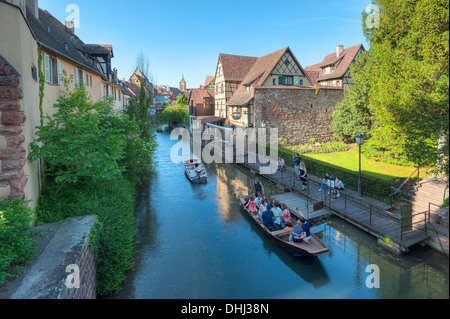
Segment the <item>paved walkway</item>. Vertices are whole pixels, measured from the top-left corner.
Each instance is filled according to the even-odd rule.
[[[341,198],[334,199],[326,193],[328,191],[318,192],[322,181],[315,176],[309,175],[308,188],[304,192],[302,183],[296,179],[294,169],[290,167],[289,167],[270,175],[262,175],[271,181],[271,185],[264,185],[266,193],[273,193],[272,188],[277,184],[281,185],[291,192],[295,192],[305,197],[311,205],[318,204],[319,206],[323,203],[332,213],[362,229],[380,239],[380,243],[386,246],[397,253],[407,252],[411,246],[425,241],[428,237],[426,233],[413,225],[412,230],[408,231],[405,221],[394,215],[387,212],[390,207],[388,204],[366,196],[360,198],[355,191],[347,189],[341,193]],[[245,155],[245,162],[241,165],[253,170],[259,174],[262,163],[248,163],[248,159]],[[422,217],[417,215],[415,219],[422,218],[422,224],[425,220],[425,213]],[[404,232],[401,231],[401,227],[404,227]]]

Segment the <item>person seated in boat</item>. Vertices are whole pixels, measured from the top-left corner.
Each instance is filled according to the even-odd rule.
[[[291,238],[291,241],[295,243],[303,243],[303,242],[307,243],[311,240],[310,226],[308,221],[302,217],[298,221],[296,226],[294,226],[294,232]]]
[[[275,204],[275,207],[271,209],[274,214],[274,226],[276,230],[285,229],[283,218],[284,217],[282,209],[280,204]]]
[[[310,241],[311,237],[310,225],[308,220],[302,217],[301,219],[300,217],[300,221],[302,224],[302,228],[304,233],[304,237],[303,239],[307,244]]]
[[[195,164],[195,170],[200,177],[201,173],[202,175],[203,169],[199,164]]]
[[[268,210],[263,212],[261,217],[260,218],[261,221],[264,226],[268,228],[273,227],[274,227],[274,213],[270,210]]]
[[[245,207],[250,213],[255,214],[257,213],[257,210],[255,204],[255,200],[254,196],[251,196],[249,201]]]
[[[286,204],[282,204],[283,215],[283,219],[286,226],[291,226],[293,225],[292,220],[291,213]]]
[[[260,194],[256,196],[255,202],[255,206],[258,210],[263,200],[263,198],[261,194]]]
[[[258,196],[258,194],[264,195],[264,188],[262,184],[259,180],[260,179],[256,178],[254,183],[252,187],[252,191],[254,188],[255,194],[255,196]]]
[[[194,167],[193,166],[189,172],[189,175],[191,179],[194,179],[198,177],[198,176],[197,172],[196,172]]]
[[[261,201],[260,207],[261,213],[267,210],[270,210],[269,205],[265,199],[262,199],[262,203]]]

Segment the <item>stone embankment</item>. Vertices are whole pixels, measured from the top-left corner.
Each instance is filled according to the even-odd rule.
[[[96,266],[95,257],[90,247],[91,233],[97,220],[97,216],[74,217],[58,223],[45,225],[38,228],[43,231],[36,258],[29,265],[25,266],[19,277],[9,281],[0,288],[0,299],[96,299]]]

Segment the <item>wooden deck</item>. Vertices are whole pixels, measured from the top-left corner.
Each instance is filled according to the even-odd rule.
[[[276,199],[280,204],[286,204],[289,209],[296,217],[300,217],[300,213],[299,215],[296,211],[298,207],[300,210],[302,215],[311,222],[325,218],[330,216],[330,211],[324,208],[314,212],[314,208],[312,202],[307,200],[306,198],[294,192],[289,192],[283,194],[273,195],[272,197]]]
[[[303,192],[301,182],[296,180],[294,176],[294,168],[287,167],[282,172],[278,171],[275,174],[263,176],[271,181],[271,185],[264,185],[267,194],[271,194],[274,186],[279,185],[285,188],[289,192],[286,194],[273,196],[286,205],[294,212],[298,206],[306,218],[305,208],[312,218],[315,218],[310,207],[315,203],[323,203],[327,210],[328,214],[331,213],[351,223],[357,227],[369,233],[377,238],[380,244],[394,252],[401,254],[409,251],[409,248],[428,239],[428,235],[417,225],[409,232],[401,232],[401,222],[399,217],[393,214],[387,212],[389,205],[371,198],[366,197],[358,198],[356,192],[349,190],[345,190],[338,199],[333,199],[327,195],[327,189],[319,193],[320,181],[317,177],[309,176],[309,189]],[[260,163],[248,163],[246,156],[245,163],[239,164],[259,174]],[[426,220],[421,216],[415,216],[414,221],[421,219]],[[319,211],[316,214],[325,214]]]

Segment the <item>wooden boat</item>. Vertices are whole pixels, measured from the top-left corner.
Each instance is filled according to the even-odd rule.
[[[207,182],[208,178],[208,175],[206,170],[203,164],[198,158],[191,154],[185,157],[184,164],[185,173],[188,179],[193,183],[202,183]],[[201,169],[201,172],[199,177],[197,176],[194,178],[191,177],[190,172],[193,167],[195,170],[198,165]]]
[[[254,215],[254,214],[245,209],[245,204],[246,206],[248,196],[240,198],[241,204],[245,211],[270,238],[281,247],[289,252],[295,256],[316,256],[327,253],[330,251],[321,240],[315,235],[311,233],[311,238],[309,242],[297,243],[289,242],[290,233],[290,229],[285,230],[273,231],[264,226],[260,219],[259,214]]]

